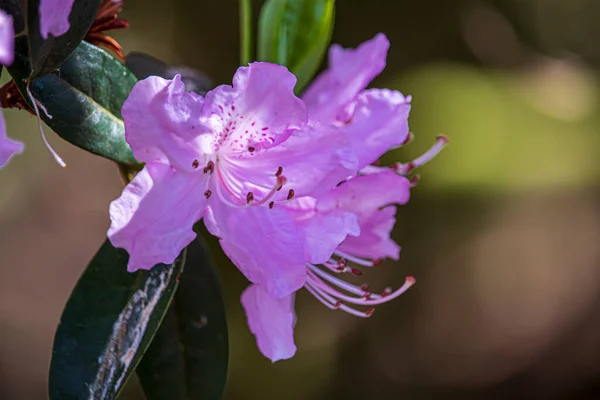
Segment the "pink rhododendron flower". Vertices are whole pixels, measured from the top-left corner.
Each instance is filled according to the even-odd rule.
[[[355,49],[344,49],[334,44],[329,53],[330,68],[322,73],[307,90],[303,97],[307,104],[310,118],[339,129],[346,134],[359,161],[359,176],[350,179],[321,196],[299,199],[281,207],[293,215],[305,241],[305,288],[317,299],[331,309],[340,309],[357,316],[368,317],[374,312],[373,306],[392,300],[406,291],[415,281],[413,277],[407,277],[404,284],[395,291],[389,287],[379,294],[371,293],[367,285],[355,286],[341,279],[338,274],[349,273],[359,275],[362,267],[372,267],[385,257],[398,260],[400,247],[389,237],[395,222],[396,204],[404,204],[408,201],[410,188],[416,184],[418,176],[408,179],[404,176],[434,157],[446,143],[446,138],[440,137],[430,151],[412,162],[386,168],[369,165],[390,149],[407,144],[411,137],[408,130],[408,118],[411,98],[403,96],[400,92],[386,89],[365,89],[371,80],[383,70],[389,43],[384,35],[380,34]],[[286,298],[273,298],[259,285],[252,285],[242,294],[242,302],[246,311],[250,328],[262,353],[273,361],[292,357],[296,350],[293,338],[294,313],[293,306],[293,294]]]
[[[304,285],[304,250],[301,234],[290,215],[274,205],[287,202],[296,196],[310,195],[324,191],[356,172],[356,158],[348,149],[344,135],[334,128],[309,122],[304,103],[293,94],[295,78],[286,68],[268,63],[255,63],[239,68],[233,79],[233,86],[222,85],[207,93],[206,98],[185,90],[179,76],[169,81],[154,76],[137,83],[122,109],[127,139],[137,159],[147,164],[125,189],[121,197],[111,204],[110,212],[112,224],[107,234],[114,246],[126,249],[130,255],[128,270],[147,269],[159,263],[171,263],[195,236],[192,226],[208,212],[207,226],[217,235],[227,231],[229,241],[223,244],[224,250],[251,282],[259,284],[275,298],[285,297]],[[239,221],[228,218],[233,213],[241,216]],[[262,253],[259,249],[268,245],[270,251]],[[262,241],[258,238],[271,238],[273,243]],[[247,229],[236,229],[240,221]]]
[[[40,22],[40,34],[43,39],[47,39],[49,34],[51,34],[56,37],[63,35],[70,29],[69,16],[75,0],[40,0],[39,8]]]

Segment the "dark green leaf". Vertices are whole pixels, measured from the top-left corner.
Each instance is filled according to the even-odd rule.
[[[24,30],[25,26],[23,11],[19,0],[0,0],[0,9],[1,9],[13,17],[13,22],[15,34],[20,32]]]
[[[84,399],[103,400],[116,398],[149,345],[169,306],[177,286],[177,281],[185,262],[185,249],[173,265],[157,265],[150,271],[143,271],[132,274],[126,271],[128,256],[124,250],[114,248],[107,239],[88,266],[73,291],[64,310],[55,337],[49,379],[49,389],[50,399]]]
[[[170,66],[158,59],[144,53],[132,52],[127,55],[125,62],[126,66],[132,71],[139,80],[141,80],[153,75],[161,77],[165,79],[172,79],[176,74],[180,74],[182,81],[185,85],[185,90],[195,92],[203,96],[213,87],[213,83],[207,75],[195,69],[182,66]]]
[[[57,38],[50,34],[45,41],[40,34],[40,23],[39,6],[40,0],[28,0],[27,17],[29,31],[29,35],[31,62],[32,67],[31,76],[31,80],[49,73],[57,69],[77,47],[87,34],[95,19],[102,0],[75,0],[69,17],[70,27],[66,33]]]
[[[224,304],[217,270],[210,256],[208,248],[200,235],[198,239],[189,246],[185,269],[180,278],[178,291],[161,327],[139,365],[137,371],[141,383],[148,400],[219,399],[225,386],[228,364],[228,335]]]
[[[259,22],[259,37],[258,50],[259,60],[271,62],[286,66],[297,78],[296,93],[299,93],[312,78],[320,65],[329,43],[333,28],[334,16],[334,0],[267,0],[262,9]]]
[[[133,164],[137,163],[124,137],[124,126],[121,117],[121,107],[137,80],[130,70],[102,49],[82,41],[79,46],[63,64],[59,72],[50,74],[31,82],[30,89],[34,97],[44,105],[53,118],[49,119],[42,113],[43,121],[65,140],[83,149],[106,158],[125,164]],[[30,102],[26,92],[26,80],[29,74],[29,64],[27,56],[27,39],[21,36],[16,42],[15,60],[9,71],[24,98]]]

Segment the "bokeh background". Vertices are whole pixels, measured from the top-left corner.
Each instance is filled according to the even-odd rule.
[[[452,143],[438,158],[421,170],[422,179],[409,204],[399,210],[395,237],[403,248],[401,262],[386,262],[362,276],[374,286],[399,286],[407,275],[417,276],[417,285],[396,301],[380,307],[368,321],[327,309],[304,292],[297,297],[296,358],[272,364],[260,355],[247,328],[238,297],[247,283],[215,246],[227,297],[231,347],[230,374],[225,399],[600,399],[600,248],[600,162],[600,45],[600,2],[593,0],[420,0],[338,0],[333,41],[350,48],[382,31],[392,42],[387,68],[372,86],[393,88],[414,96],[410,125],[417,139],[405,148],[387,155],[384,161],[408,160],[426,151],[438,133],[446,134]],[[55,164],[36,132],[36,121],[25,112],[5,111],[10,134],[26,142],[27,150],[0,173],[0,399],[46,399],[46,380],[54,331],[66,300],[80,273],[106,235],[109,202],[119,195],[123,185],[114,164],[76,149],[49,132],[51,143],[69,165],[64,170]],[[127,0],[124,15],[132,27],[114,35],[127,51],[145,51],[173,64],[183,64],[203,70],[218,83],[229,83],[239,61],[237,0]],[[122,398],[142,399],[135,379]]]

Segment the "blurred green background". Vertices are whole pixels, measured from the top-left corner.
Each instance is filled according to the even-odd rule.
[[[406,275],[415,275],[418,284],[398,300],[380,307],[368,321],[327,309],[304,292],[297,297],[296,358],[272,364],[260,355],[247,328],[238,297],[247,283],[215,246],[227,296],[231,346],[230,375],[225,399],[600,399],[600,321],[597,312],[600,296],[600,162],[600,45],[600,2],[593,0],[420,0],[338,0],[333,41],[350,48],[382,31],[392,41],[387,68],[372,86],[393,88],[414,96],[410,125],[417,138],[412,144],[385,157],[385,161],[408,160],[428,149],[437,134],[447,134],[451,146],[421,171],[422,179],[409,204],[399,210],[395,236],[403,248],[401,263],[386,262],[362,276],[375,287],[399,286]],[[46,380],[54,331],[65,302],[79,275],[104,238],[108,223],[108,205],[123,187],[114,164],[77,150],[48,131],[51,142],[69,166],[63,169],[56,165],[37,134],[35,119],[25,112],[5,110],[9,134],[26,142],[28,150],[0,174],[0,399],[46,399]],[[127,51],[145,51],[172,64],[184,64],[203,70],[218,83],[229,83],[238,63],[237,0],[183,0],[161,1],[127,0],[123,14],[132,27],[114,35]],[[122,398],[142,399],[134,381]]]

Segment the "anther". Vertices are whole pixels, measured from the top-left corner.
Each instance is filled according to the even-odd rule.
[[[369,300],[371,299],[371,295],[372,295],[370,292],[366,292],[360,297],[365,300]]]
[[[342,303],[341,301],[337,301],[333,306],[335,307],[333,308],[337,308],[336,309],[341,307]]]
[[[294,189],[290,189],[288,193],[287,200],[291,200],[294,196],[295,192],[294,193]]]
[[[208,199],[211,197],[212,193],[210,190],[206,190],[204,193],[205,198]]]
[[[365,312],[365,316],[368,317],[372,316],[375,311],[375,308],[371,308],[369,309]]]
[[[214,162],[210,160],[204,168],[203,172],[206,173],[212,173],[214,169]]]
[[[362,275],[362,273],[359,269],[355,268],[351,268],[350,271],[353,275],[358,276]]]
[[[369,290],[370,286],[368,283],[365,283],[360,286],[360,289],[365,292]]]
[[[274,207],[275,203],[276,202],[272,201],[269,203],[269,209],[272,209]]]
[[[255,147],[250,146],[249,148],[248,146],[248,151],[250,152],[254,152],[255,151]]]
[[[277,177],[281,176],[283,172],[283,168],[280,166],[279,166],[275,174],[276,178]]]
[[[383,262],[383,258],[378,258],[373,260],[372,259],[372,264],[373,266],[381,264]]]
[[[254,199],[254,197],[253,192],[248,192],[246,198],[247,205],[248,204],[250,204]]]
[[[386,287],[382,293],[381,292],[381,297],[384,297],[390,295],[393,291],[393,289],[389,287],[387,287],[387,289]]]
[[[197,169],[199,166],[199,160],[195,159],[192,163],[192,167],[195,169]]]

